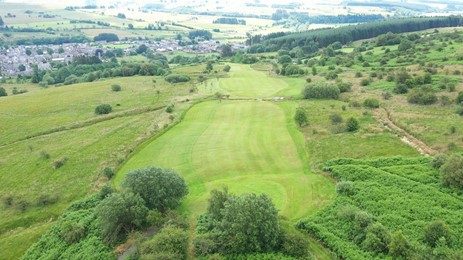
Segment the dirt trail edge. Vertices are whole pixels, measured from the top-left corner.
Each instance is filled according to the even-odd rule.
[[[401,141],[407,144],[417,150],[421,155],[431,156],[439,153],[438,151],[428,146],[428,145],[411,134],[394,123],[390,116],[388,111],[385,108],[375,109],[375,116],[380,124],[385,128],[397,134]]]

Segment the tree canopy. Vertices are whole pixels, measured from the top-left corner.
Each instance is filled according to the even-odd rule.
[[[171,169],[165,169],[153,167],[138,169],[128,173],[122,184],[123,188],[140,195],[146,203],[146,206],[151,209],[155,209],[161,212],[165,212],[168,209],[176,208],[180,202],[182,198],[188,194],[188,188],[183,178]]]
[[[148,209],[140,196],[131,192],[124,192],[120,193],[113,193],[104,199],[96,208],[96,214],[101,224],[102,232],[105,241],[111,243],[116,241],[121,238],[121,236],[133,230],[142,226],[148,213]]]

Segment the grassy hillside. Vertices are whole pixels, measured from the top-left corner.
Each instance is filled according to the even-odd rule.
[[[0,180],[4,187],[0,192],[2,200],[12,199],[12,205],[2,204],[0,214],[0,247],[4,253],[0,257],[2,259],[13,259],[18,257],[50,226],[50,222],[56,219],[70,203],[97,189],[107,180],[102,173],[104,166],[115,167],[123,163],[129,153],[136,148],[139,143],[162,130],[165,124],[171,124],[170,114],[165,112],[164,106],[171,103],[176,103],[174,118],[192,104],[177,102],[193,97],[189,93],[189,86],[178,84],[174,87],[158,79],[159,83],[154,84],[151,77],[133,77],[129,79],[117,79],[45,89],[34,86],[17,85],[30,91],[26,94],[4,97],[0,101],[1,110],[8,112],[2,114],[2,145],[0,151]],[[102,103],[108,103],[113,106],[114,112],[105,116],[94,115],[95,106]],[[122,86],[122,92],[111,92],[111,85],[117,82]],[[11,90],[12,86],[6,85],[7,92]],[[29,139],[23,139],[28,136],[35,136]],[[57,168],[60,163],[65,165]]]

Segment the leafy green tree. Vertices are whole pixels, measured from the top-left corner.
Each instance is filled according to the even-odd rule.
[[[111,243],[115,242],[131,231],[142,226],[148,213],[148,209],[145,205],[143,199],[137,194],[129,192],[124,192],[120,193],[113,193],[104,199],[96,208],[96,215],[99,220],[103,237],[106,242]]]
[[[298,258],[303,259],[305,259],[309,254],[309,242],[302,234],[298,233],[285,233],[283,238],[282,251],[285,255],[287,255]]]
[[[282,55],[284,56],[280,56],[278,59],[278,63],[281,64],[285,64],[290,63],[292,62],[292,58],[288,55]]]
[[[318,83],[314,84],[310,84],[305,87],[302,92],[304,98],[307,99],[338,99],[340,92],[339,88],[335,85],[331,84],[327,84]]]
[[[1,16],[0,17],[0,26],[3,26],[4,24],[4,22]]]
[[[437,169],[441,168],[441,166],[445,164],[449,158],[448,155],[444,154],[438,154],[434,156],[431,162],[432,167],[433,167]]]
[[[454,187],[461,189],[463,189],[463,157],[460,155],[454,154],[441,166],[440,171],[441,177],[444,184],[444,185]]]
[[[183,178],[172,169],[165,169],[153,167],[139,169],[129,172],[122,183],[122,187],[135,193],[140,195],[144,200],[149,209],[155,209],[161,212],[177,207],[183,197],[188,194],[188,188]]]
[[[442,221],[439,220],[431,222],[426,228],[425,233],[425,242],[432,247],[436,247],[437,246],[440,239],[444,237],[448,244],[451,240],[451,235],[450,230],[447,224]]]
[[[26,70],[26,69],[25,65],[21,64],[18,66],[19,71],[21,71],[22,72]]]
[[[138,54],[142,54],[146,52],[148,49],[148,48],[145,44],[141,44],[136,50],[136,51]]]
[[[294,118],[299,127],[302,127],[308,125],[309,122],[307,116],[305,112],[302,108],[297,108],[296,111],[295,116]]]
[[[231,197],[225,203],[222,212],[222,219],[218,226],[219,234],[218,241],[222,242],[221,249],[222,253],[227,254],[261,252],[269,252],[274,250],[279,246],[281,232],[278,217],[278,212],[271,200],[268,196],[264,194],[260,195],[250,194],[237,197]]]
[[[225,72],[229,72],[231,69],[230,64],[229,66],[228,64],[224,66],[223,71]]]
[[[0,97],[3,96],[8,96],[7,92],[6,91],[3,87],[0,87]]]
[[[187,259],[188,241],[188,233],[180,228],[169,226],[164,228],[151,239],[145,242],[141,246],[141,259]]]
[[[401,52],[403,52],[407,50],[412,48],[413,46],[411,41],[407,39],[403,38],[405,39],[402,39],[398,47],[398,50]]]
[[[112,112],[112,109],[111,105],[107,104],[102,104],[98,106],[95,109],[95,114],[99,115],[108,114]]]
[[[225,58],[226,57],[231,57],[233,54],[233,52],[230,44],[222,44],[220,50],[221,48],[221,56]]]
[[[360,126],[358,120],[352,117],[350,118],[346,121],[346,127],[347,131],[352,132],[354,132],[358,130]]]
[[[375,223],[368,226],[365,239],[362,243],[363,248],[366,250],[371,251],[377,253],[387,253],[388,251],[388,245],[390,241],[390,235],[384,226],[380,223]]]
[[[389,250],[389,252],[393,257],[406,259],[409,256],[411,248],[411,245],[407,238],[400,229],[399,231],[394,232],[391,237],[391,240],[388,246]]]
[[[215,221],[220,221],[223,217],[222,211],[225,205],[225,204],[233,195],[230,194],[227,187],[224,187],[223,190],[217,190],[215,189],[211,191],[209,200],[208,201],[207,215],[212,219]]]

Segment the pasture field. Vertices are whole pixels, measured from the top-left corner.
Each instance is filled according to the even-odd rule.
[[[349,104],[341,101],[326,101],[314,100],[301,102],[300,106],[304,108],[309,118],[309,125],[304,128],[304,134],[306,139],[309,152],[314,167],[323,162],[335,158],[366,158],[382,156],[391,156],[395,155],[414,156],[418,155],[417,151],[408,145],[402,142],[394,134],[389,131],[384,129],[375,119],[373,115],[374,111],[370,109],[358,108],[349,107]],[[343,130],[344,122],[351,117],[358,118],[361,126],[360,130],[354,133],[350,133]],[[344,120],[339,123],[332,123],[330,117],[335,114],[341,116]]]
[[[2,137],[1,144],[9,143],[44,132],[59,128],[77,124],[96,118],[94,110],[97,105],[106,103],[112,105],[114,113],[122,113],[137,109],[148,109],[167,105],[189,95],[189,84],[177,84],[173,86],[167,83],[160,77],[135,76],[133,77],[104,80],[88,83],[84,83],[59,87],[41,88],[37,86],[26,86],[14,84],[3,85],[11,96],[0,99],[0,110],[5,112],[0,113],[0,119],[3,123],[0,127],[1,132],[5,133]],[[29,92],[21,95],[11,95],[11,89],[15,86],[29,90]],[[123,90],[119,92],[111,92],[111,85],[120,84]],[[154,78],[157,82],[153,83]]]
[[[26,94],[3,97],[0,101],[2,122],[1,126],[2,138],[0,153],[0,182],[5,186],[0,192],[1,201],[11,198],[11,206],[2,202],[0,213],[0,248],[3,252],[0,259],[16,259],[47,229],[69,204],[96,190],[107,181],[101,172],[105,166],[118,167],[141,142],[160,132],[165,125],[172,124],[192,102],[181,102],[188,98],[200,98],[197,94],[191,95],[186,84],[169,85],[158,78],[155,88],[152,81],[153,77],[131,77],[42,89],[35,85],[14,85],[21,89],[28,89]],[[94,112],[95,106],[101,103],[110,103],[115,111],[107,116],[96,116]],[[175,110],[173,114],[166,113],[164,107],[170,103],[175,103]],[[115,83],[121,84],[122,92],[111,92],[111,85]],[[12,85],[6,83],[7,92],[11,94]],[[33,138],[22,140],[28,135],[37,135]],[[65,165],[56,167],[61,161]]]

